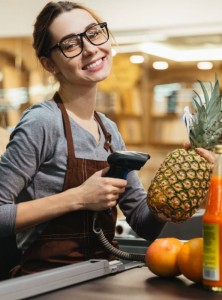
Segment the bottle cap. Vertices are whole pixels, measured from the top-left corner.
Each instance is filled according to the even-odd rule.
[[[222,144],[217,144],[219,145],[215,145],[214,150],[215,153],[222,154]]]

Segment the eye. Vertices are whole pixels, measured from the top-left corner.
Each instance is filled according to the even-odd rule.
[[[69,43],[65,45],[65,49],[67,50],[71,50],[79,45],[75,44],[76,43]]]
[[[65,51],[71,51],[78,47],[79,47],[80,43],[79,39],[75,37],[74,37],[63,41],[61,45],[62,49]]]
[[[95,39],[101,35],[102,34],[102,30],[98,28],[93,28],[95,29],[91,29],[88,33],[87,31],[87,34],[90,39]]]

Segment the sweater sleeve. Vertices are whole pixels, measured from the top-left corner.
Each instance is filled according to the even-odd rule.
[[[148,207],[146,202],[147,194],[135,171],[133,171],[128,174],[126,191],[120,199],[119,204],[120,209],[121,209],[126,217],[126,221],[137,234],[141,237],[147,240],[151,241],[158,237],[165,224],[165,223],[157,220],[150,211]]]
[[[13,234],[15,229],[16,209],[17,196],[22,192],[23,189],[29,185],[43,160],[49,155],[50,149],[53,149],[52,143],[53,143],[53,129],[52,127],[54,123],[55,116],[41,106],[36,105],[25,112],[22,117],[21,120],[12,133],[5,152],[2,156],[0,162],[0,237],[7,236]]]
[[[127,222],[136,233],[141,237],[147,240],[151,241],[158,237],[160,233],[165,225],[165,223],[157,220],[150,211],[146,202],[147,196],[147,192],[145,191],[136,171],[130,171],[127,177],[127,186],[125,192],[121,197],[119,201],[119,207],[123,213],[126,218]],[[115,123],[111,122],[109,125],[111,124],[112,140],[114,147],[114,151],[119,150],[125,151],[126,147],[124,142],[121,136]]]

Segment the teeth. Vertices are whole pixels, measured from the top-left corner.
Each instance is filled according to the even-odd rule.
[[[90,69],[95,67],[99,65],[102,61],[102,59],[99,60],[93,63],[86,66],[86,69]]]

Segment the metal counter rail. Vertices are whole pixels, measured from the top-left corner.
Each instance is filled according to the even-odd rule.
[[[142,266],[145,264],[138,262],[133,262],[126,264],[120,261],[115,260],[110,262],[106,260],[90,260],[88,261],[79,263],[72,265],[62,267],[47,271],[40,272],[35,274],[29,275],[3,281],[0,284],[0,299],[9,300],[17,300],[24,299],[55,290],[65,287],[83,282],[111,274],[121,272],[133,268]]]

